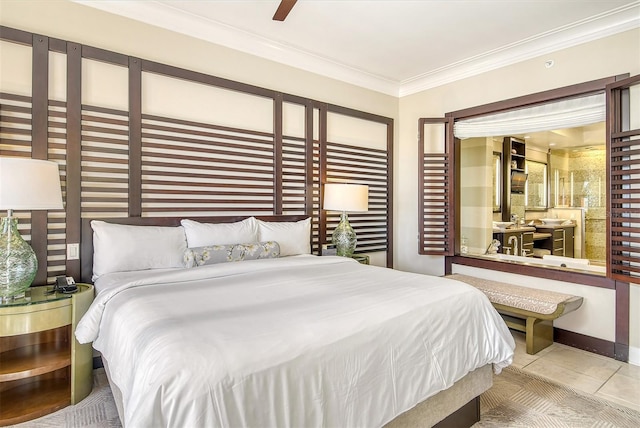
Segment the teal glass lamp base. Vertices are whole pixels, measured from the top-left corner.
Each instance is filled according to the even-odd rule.
[[[17,219],[13,217],[3,217],[0,226],[0,303],[22,297],[33,282],[37,271],[37,258],[31,246],[20,236],[17,226]]]
[[[351,257],[355,250],[357,241],[355,232],[349,223],[347,214],[343,211],[340,222],[334,231],[332,237],[332,243],[336,246],[337,254],[338,256]]]

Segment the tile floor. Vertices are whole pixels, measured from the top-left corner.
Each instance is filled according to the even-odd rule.
[[[640,366],[632,365],[592,353],[556,343],[534,355],[528,355],[525,350],[525,337],[523,333],[512,331],[516,342],[516,348],[513,366],[539,376],[544,377],[567,386],[619,404],[640,411]]]

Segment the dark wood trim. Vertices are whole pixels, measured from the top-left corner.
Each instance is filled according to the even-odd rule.
[[[41,159],[48,159],[48,79],[49,75],[48,71],[49,61],[48,38],[44,36],[34,34],[32,46],[32,62],[33,66],[32,81],[32,158]]]
[[[320,220],[319,229],[319,251],[321,251],[321,246],[327,242],[327,212],[323,209],[324,195],[324,185],[327,179],[327,152],[326,148],[327,144],[327,114],[328,112],[326,104],[319,103],[318,107],[319,111],[319,181],[320,185],[319,192],[319,197],[320,211],[319,216]]]
[[[394,214],[394,194],[393,189],[394,189],[393,162],[394,129],[394,122],[392,120],[387,123],[387,166],[387,195],[386,199],[387,215],[387,240],[386,263],[388,268],[394,268]]]
[[[307,100],[304,107],[305,109],[305,157],[307,161],[305,165],[305,213],[313,218],[314,202],[314,160],[314,108],[313,101]],[[319,246],[322,243],[320,238]],[[320,248],[318,248],[318,253],[320,253]],[[320,205],[320,212],[322,208]]]
[[[86,45],[82,45],[82,57],[86,59],[98,61],[120,66],[127,67],[129,66],[129,57],[126,55],[102,49]]]
[[[0,26],[0,40],[8,41],[24,45],[32,46],[33,42],[33,34],[25,31],[4,26]]]
[[[291,94],[283,93],[282,92],[283,100],[284,102],[301,105],[302,106],[306,106],[313,101],[307,98]]]
[[[536,93],[499,101],[474,107],[451,112],[445,115],[455,118],[455,120],[466,119],[477,116],[496,113],[507,110],[524,107],[556,100],[562,98],[583,96],[589,93],[603,92],[607,84],[615,82],[618,77],[615,76],[604,78]]]
[[[48,89],[49,71],[49,41],[47,37],[34,34],[32,44],[32,101],[31,158],[48,160]],[[47,284],[47,211],[31,211],[31,245],[38,259],[38,269],[33,283],[37,285]]]
[[[274,121],[273,126],[274,131],[273,160],[273,175],[274,179],[273,200],[274,205],[273,210],[274,214],[279,215],[283,213],[283,149],[283,99],[282,94],[277,94],[274,100],[274,112],[273,117]]]
[[[461,183],[461,168],[455,166],[456,165],[461,165],[461,151],[460,140],[454,137],[453,136],[452,148],[454,167],[451,167],[452,173],[451,178],[451,182],[455,184],[459,189],[458,183]],[[454,237],[454,246],[450,254],[460,254],[461,238],[460,234],[454,232],[461,230],[461,219],[459,215],[455,215],[455,213],[450,213],[451,216],[450,221],[453,226],[453,231],[449,230],[449,233]],[[456,212],[461,212],[461,192],[453,191],[453,197],[449,199],[452,201],[452,206],[456,208]]]
[[[554,327],[554,342],[560,343],[569,346],[611,358],[621,361],[628,361],[628,348],[626,355],[617,355],[615,351],[616,343],[609,341],[558,328]]]
[[[434,428],[457,428],[470,427],[480,421],[480,396],[477,396],[459,409],[438,423],[434,425]]]
[[[81,235],[81,122],[81,110],[82,46],[76,43],[69,42],[67,49],[67,112],[66,131],[67,137],[66,150],[66,244],[79,243]],[[66,260],[66,274],[78,279],[80,275],[80,260]]]
[[[615,358],[624,361],[628,361],[629,345],[630,327],[629,323],[630,317],[630,284],[625,282],[615,281],[616,299],[616,305],[615,312],[616,316],[615,337]]]
[[[146,60],[142,60],[142,71],[162,75],[178,78],[190,81],[247,93],[268,98],[275,99],[278,93],[272,90],[210,75],[181,68],[169,65]]]
[[[130,217],[138,217],[142,215],[142,71],[140,59],[131,57],[129,60],[129,195],[128,212]]]
[[[456,242],[457,233],[455,228],[456,220],[460,211],[460,206],[456,204],[459,185],[455,180],[456,173],[455,172],[459,164],[456,160],[455,156],[456,152],[454,132],[454,121],[448,117],[444,124],[445,130],[445,152],[449,159],[448,169],[446,175],[448,186],[448,212],[444,215],[448,217],[447,225],[449,225],[446,232],[448,236],[446,236],[448,250],[446,255],[454,255],[457,249]]]
[[[64,40],[53,38],[49,38],[49,50],[53,52],[65,54],[67,53],[67,42]]]
[[[586,285],[609,289],[615,289],[615,285],[614,281],[606,277],[552,268],[542,268],[516,263],[511,263],[503,261],[495,261],[469,256],[458,256],[445,257],[445,265],[450,267],[455,264],[497,271],[519,274],[534,277]]]
[[[334,113],[351,117],[362,119],[368,121],[379,122],[387,125],[393,123],[393,119],[379,115],[349,108],[332,104],[325,104],[328,112]]]
[[[424,178],[422,175],[424,171],[425,136],[425,128],[427,121],[423,118],[418,119],[418,143],[417,160],[418,182],[418,202],[417,206],[418,232],[418,255],[424,255],[425,233],[424,229],[425,219],[425,203],[424,182]]]

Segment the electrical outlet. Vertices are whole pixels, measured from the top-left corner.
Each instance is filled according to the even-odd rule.
[[[78,260],[79,258],[79,245],[80,244],[77,243],[73,244],[67,244],[67,260]]]

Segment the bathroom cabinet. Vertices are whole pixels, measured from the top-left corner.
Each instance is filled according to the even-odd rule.
[[[536,226],[537,232],[549,234],[552,236],[544,240],[536,241],[536,248],[540,248],[549,250],[551,255],[569,257],[574,257],[574,231],[575,225],[569,225],[552,226],[546,225]]]
[[[493,238],[498,240],[501,244],[499,252],[505,254],[532,257],[533,255],[533,235],[536,229],[532,227],[520,227],[516,229],[504,229],[493,233]]]

